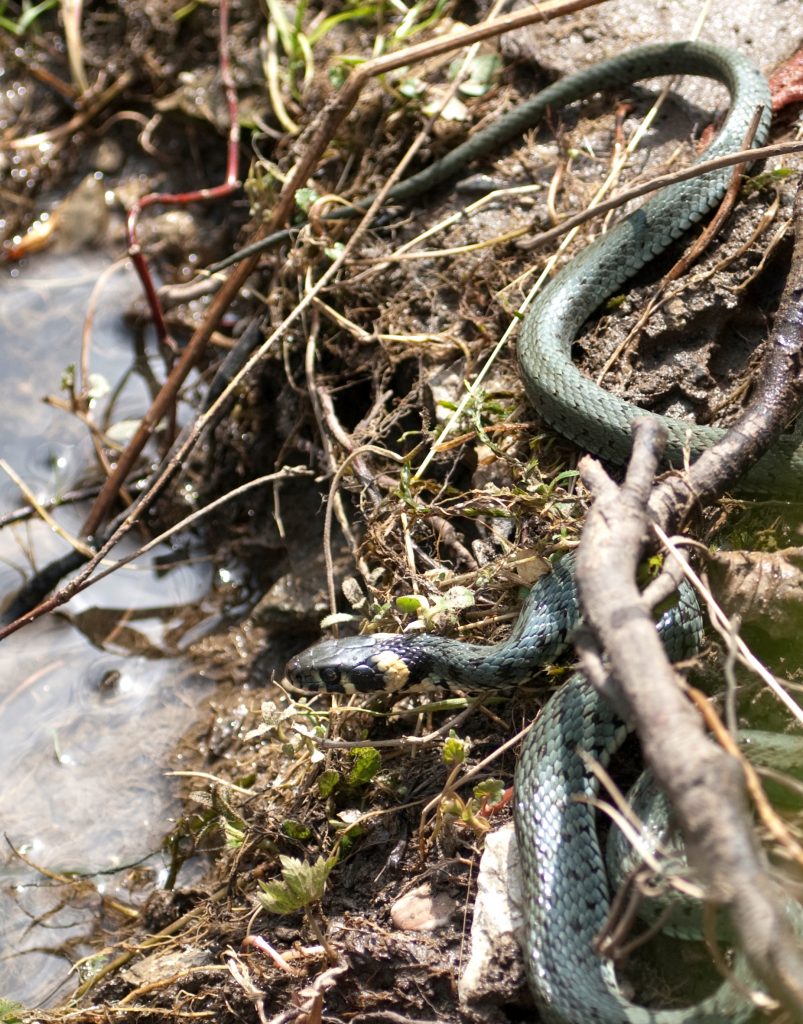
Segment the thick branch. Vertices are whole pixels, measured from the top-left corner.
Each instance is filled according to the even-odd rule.
[[[686,842],[689,858],[713,898],[728,910],[741,945],[757,975],[794,1015],[803,1015],[803,954],[786,919],[784,894],[771,880],[750,823],[743,778],[739,763],[706,737],[700,718],[686,697],[665,655],[650,610],[635,584],[635,571],[648,530],[647,500],[663,444],[663,428],[654,421],[640,421],[630,466],[623,487],[616,486],[593,459],[581,460],[581,475],[596,499],[586,522],[578,556],[577,577],[585,617],[607,655],[618,703],[636,726],[647,761],[672,804]]]
[[[756,974],[797,1019],[803,1019],[803,952],[793,933],[785,913],[786,896],[769,876],[749,820],[744,782],[739,763],[706,737],[700,718],[685,697],[655,631],[649,602],[638,592],[634,573],[653,520],[669,531],[675,530],[696,506],[705,504],[733,486],[797,414],[803,395],[803,188],[799,188],[795,204],[795,247],[787,283],[753,397],[737,423],[685,473],[675,473],[651,491],[651,482],[663,450],[664,432],[655,420],[638,423],[633,454],[624,485],[619,489],[593,459],[583,459],[580,472],[596,500],[586,522],[578,557],[577,578],[584,614],[606,660],[585,650],[591,680],[615,698],[620,711],[635,725],[647,760],[673,807],[685,839],[690,859],[715,900],[726,907],[741,945]]]

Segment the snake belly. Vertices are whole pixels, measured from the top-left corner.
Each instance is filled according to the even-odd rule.
[[[610,707],[579,674],[549,700],[525,741],[517,767],[515,823],[525,876],[525,961],[529,983],[543,1020],[563,1024],[720,1024],[748,1020],[753,1007],[727,982],[708,1000],[683,1010],[649,1010],[629,1002],[618,989],[612,965],[596,956],[592,943],[609,910],[608,884],[592,808],[574,797],[591,798],[597,790],[579,750],[605,764],[627,732]],[[631,276],[713,209],[726,190],[731,172],[726,168],[665,189],[574,258],[543,290],[524,316],[518,346],[519,362],[527,394],[538,412],[556,431],[603,458],[623,463],[630,451],[631,421],[646,412],[604,391],[581,374],[571,362],[571,345],[584,320]],[[396,692],[432,679],[487,686],[514,683],[532,675],[537,661],[533,653],[545,637],[549,659],[568,643],[564,633],[578,600],[559,570],[546,602],[531,596],[508,643],[484,649],[434,637],[376,635],[324,641],[290,660],[287,677],[300,688],[347,692],[381,690]],[[722,81],[731,94],[731,108],[719,134],[704,155],[706,159],[740,149],[757,106],[764,110],[752,144],[761,146],[770,128],[770,94],[764,78],[741,54],[708,43],[684,42],[643,47],[605,61],[551,85],[428,168],[394,187],[389,199],[405,201],[464,171],[467,165],[538,122],[544,114],[600,90],[663,74],[696,74]],[[803,448],[797,438],[783,438],[746,477],[746,488],[777,495],[800,493]],[[686,451],[694,456],[715,442],[723,431],[659,416],[669,432],[668,460],[679,464]],[[679,605],[682,629],[668,631],[682,646],[699,625],[682,593]],[[560,628],[553,628],[551,603],[558,594]]]

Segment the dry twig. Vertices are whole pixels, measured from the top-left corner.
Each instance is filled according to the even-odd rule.
[[[595,498],[579,548],[577,577],[584,613],[600,647],[582,652],[588,674],[635,724],[647,760],[675,809],[692,862],[715,900],[726,907],[749,963],[771,992],[797,1018],[803,1015],[803,954],[786,919],[784,894],[770,878],[747,814],[744,777],[737,761],[708,739],[699,716],[682,691],[655,632],[649,603],[638,590],[634,578],[641,551],[648,541],[650,515],[665,528],[676,528],[697,504],[708,502],[734,484],[749,466],[766,450],[800,405],[803,388],[803,187],[796,200],[796,239],[792,266],[755,396],[737,423],[686,472],[673,474],[654,490],[651,483],[663,449],[665,433],[656,421],[640,421],[625,484],[617,488],[597,462],[587,457],[580,464],[581,474]],[[603,665],[601,652],[605,653],[610,670]]]
[[[365,62],[356,69],[311,128],[306,146],[285,184],[268,222],[257,230],[252,241],[256,243],[285,225],[291,217],[297,190],[305,185],[330,141],[370,79],[410,63],[447,52],[538,21],[564,15],[592,6],[600,0],[549,0],[520,12],[488,21],[476,27]],[[102,527],[116,496],[159,423],[171,411],[180,388],[226,312],[257,265],[261,253],[254,247],[250,256],[239,263],[211,303],[204,321],[195,331],[94,502],[81,532],[89,539]],[[211,408],[173,453],[147,492],[139,499],[119,527],[70,583],[0,630],[1,639],[68,600],[78,590],[86,586],[99,562],[144,514],[175,475],[214,413]],[[375,202],[353,235],[347,248],[229,383],[214,408],[227,399],[265,355],[277,338],[295,321],[344,264],[344,259],[372,217]]]

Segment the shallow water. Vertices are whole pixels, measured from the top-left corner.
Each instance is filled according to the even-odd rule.
[[[211,581],[211,568],[199,553],[166,571],[154,561],[168,553],[163,548],[77,596],[57,614],[43,618],[0,643],[0,830],[5,838],[0,855],[0,996],[36,1006],[66,997],[78,981],[70,964],[97,949],[97,928],[113,928],[112,900],[135,906],[167,870],[159,849],[171,815],[179,812],[177,781],[164,773],[180,766],[179,739],[197,717],[209,685],[190,670],[179,653],[189,630],[203,630],[203,600]],[[60,378],[69,364],[79,362],[83,319],[92,288],[109,261],[98,256],[40,256],[0,278],[0,395],[0,453],[40,498],[50,498],[97,474],[87,428],[67,413],[41,403],[43,394],[59,395]],[[135,345],[123,314],[139,290],[134,274],[127,268],[108,277],[95,315],[90,356],[90,371],[102,374],[113,390],[122,382],[111,420],[117,422],[143,414],[150,398],[146,378],[136,370]],[[31,568],[68,552],[68,545],[41,522],[27,522],[0,530],[0,606]],[[23,504],[15,484],[0,473],[0,516]],[[77,532],[88,506],[60,508],[56,516],[66,529]],[[32,867],[59,875],[70,872],[91,876],[91,885],[66,887]],[[113,869],[143,861],[142,869],[115,874]],[[161,359],[150,352],[154,375],[162,375]],[[106,397],[92,412],[101,423]]]

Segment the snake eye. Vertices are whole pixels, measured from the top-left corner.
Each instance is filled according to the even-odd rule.
[[[325,667],[320,670],[320,677],[322,682],[328,687],[339,684],[340,678],[340,671],[331,667]]]

